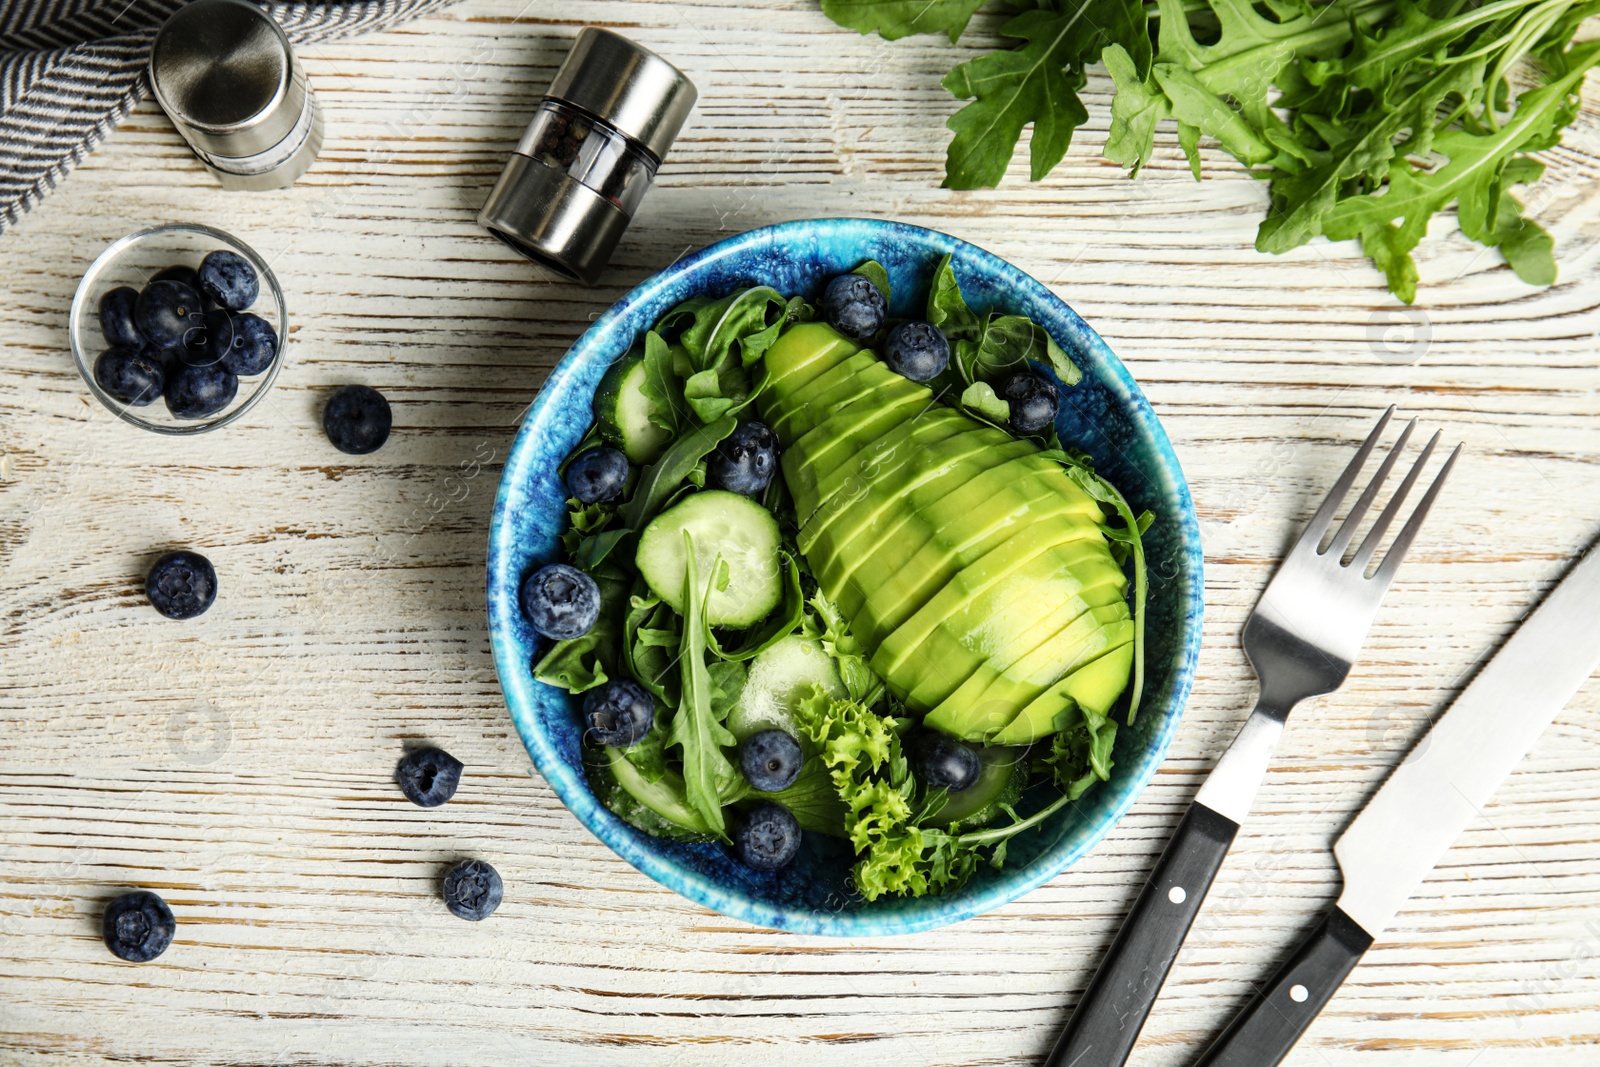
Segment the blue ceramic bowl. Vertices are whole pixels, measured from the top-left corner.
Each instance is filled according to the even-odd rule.
[[[936,231],[875,219],[827,219],[786,223],[744,233],[680,260],[631,291],[589,329],[554,370],[525,418],[505,466],[493,514],[489,547],[487,595],[494,658],[509,709],[535,766],[577,818],[622,857],[658,882],[722,914],[772,928],[815,934],[861,936],[924,931],[994,909],[1056,877],[1103,838],[1148,783],[1167,750],[1190,690],[1201,638],[1202,552],[1188,488],[1165,433],[1128,371],[1093,330],[1040,282],[978,247]],[[592,397],[603,374],[665,311],[691,296],[722,296],[738,287],[761,284],[815,300],[828,279],[871,257],[885,266],[892,282],[894,316],[919,315],[933,269],[948,252],[967,300],[976,310],[1025,313],[1043,325],[1084,371],[1084,381],[1067,392],[1059,422],[1061,438],[1086,450],[1134,505],[1157,515],[1146,540],[1151,580],[1146,695],[1135,726],[1117,734],[1114,775],[1044,825],[1012,839],[1003,870],[983,869],[959,891],[936,897],[865,902],[848,885],[849,856],[840,842],[811,833],[798,861],[779,873],[759,873],[743,867],[716,844],[687,845],[653,838],[621,822],[595,800],[583,775],[576,701],[531,677],[539,643],[517,605],[520,580],[533,569],[558,558],[566,506],[556,467],[592,423]],[[1043,803],[1043,789],[1024,801],[1024,812]]]

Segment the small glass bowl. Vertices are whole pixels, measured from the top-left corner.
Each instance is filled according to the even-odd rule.
[[[70,344],[77,367],[86,385],[105,407],[122,420],[146,430],[167,435],[191,435],[210,431],[235,421],[262,399],[271,387],[284,361],[290,332],[285,299],[276,277],[261,256],[239,239],[221,230],[197,224],[168,224],[132,233],[109,245],[85,272],[74,295],[69,317]],[[142,407],[133,407],[107,394],[94,378],[94,362],[110,346],[101,332],[98,303],[107,291],[123,285],[140,291],[155,273],[177,264],[197,268],[205,255],[220,248],[235,251],[248,261],[260,278],[260,293],[249,311],[264,318],[278,333],[278,351],[271,365],[259,375],[239,379],[239,392],[227,408],[205,419],[189,420],[173,417],[162,398]]]

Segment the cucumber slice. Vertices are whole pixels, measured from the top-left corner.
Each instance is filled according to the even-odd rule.
[[[1019,801],[1028,781],[1027,747],[985,746],[976,748],[981,766],[978,780],[965,790],[948,794],[945,804],[934,815],[931,821],[941,827],[955,825],[958,832],[979,828],[993,821],[1002,811],[1002,805],[1014,805]]]
[[[729,713],[726,725],[738,742],[763,729],[779,728],[797,739],[809,756],[815,747],[796,725],[795,715],[799,702],[818,685],[830,697],[843,697],[846,693],[834,661],[825,652],[819,640],[792,635],[779,641],[753,659],[738,703]]]
[[[672,840],[697,842],[714,840],[715,836],[701,814],[687,803],[682,775],[670,769],[657,782],[649,782],[619,749],[605,747],[585,751],[585,764],[590,787],[603,805],[625,822],[651,835]]]
[[[598,431],[603,440],[621,449],[633,464],[642,465],[654,462],[672,439],[672,433],[651,421],[651,414],[659,414],[657,407],[644,391],[646,372],[644,356],[631,352],[612,366],[601,380],[594,403]]]
[[[783,583],[779,557],[780,531],[774,516],[750,498],[723,490],[705,490],[692,494],[654,518],[641,533],[634,561],[654,594],[682,615],[687,558],[686,533],[694,551],[699,575],[711,576],[719,556],[726,568],[726,583],[712,589],[705,610],[709,625],[741,628],[751,626],[771,612],[781,600]]]

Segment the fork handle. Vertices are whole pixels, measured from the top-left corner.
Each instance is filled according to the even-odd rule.
[[[1239,829],[1238,824],[1199,802],[1193,802],[1183,818],[1047,1060],[1044,1067],[1118,1067],[1126,1061],[1196,915]]]

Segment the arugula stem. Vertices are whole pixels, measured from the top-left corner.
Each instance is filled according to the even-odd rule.
[[[1060,796],[1038,812],[1024,820],[1001,827],[973,831],[957,836],[956,841],[963,846],[975,846],[996,843],[1007,839],[1023,831],[1041,824],[1070,802],[1069,797],[1064,791]]]

